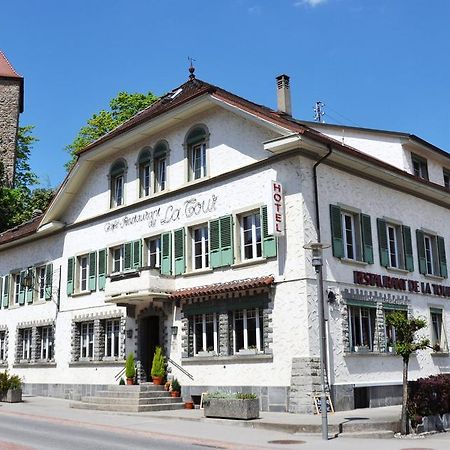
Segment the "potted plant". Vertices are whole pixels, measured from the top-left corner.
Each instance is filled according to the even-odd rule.
[[[172,381],[171,390],[171,397],[180,397],[181,391],[181,387],[177,379],[176,378]]]
[[[163,380],[165,375],[165,359],[162,350],[160,346],[156,347],[153,359],[151,373],[152,379],[154,384],[159,385],[163,384]]]
[[[127,382],[127,385],[133,385],[136,372],[135,366],[135,362],[133,353],[129,353],[126,360],[125,367],[125,374]]]
[[[241,419],[246,420],[259,418],[259,399],[255,394],[235,393],[233,394],[221,392],[216,392],[214,393],[208,393],[204,398],[204,413],[205,417],[213,417],[235,419]]]
[[[19,376],[15,375],[9,376],[7,371],[0,373],[0,401],[3,401],[11,403],[20,402],[22,401],[22,381]]]

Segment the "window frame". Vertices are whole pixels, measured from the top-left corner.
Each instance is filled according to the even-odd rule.
[[[121,342],[121,318],[117,318],[105,319],[103,324],[104,336],[104,341],[103,358],[108,359],[120,359],[122,355]]]
[[[207,127],[202,124],[197,124],[190,129],[186,135],[185,142],[187,162],[188,169],[187,178],[188,182],[196,181],[209,176],[208,150],[209,142],[209,133]],[[195,165],[198,160],[199,162],[199,166]]]
[[[377,321],[376,320],[376,306],[357,305],[347,304],[348,314],[349,341],[350,351],[353,352],[374,352],[374,344],[376,340]],[[364,324],[363,319],[367,319],[368,330],[364,330]],[[363,318],[362,313],[368,311],[368,316]],[[368,342],[364,343],[366,333],[368,338]]]
[[[139,184],[139,197],[141,198],[149,196],[151,193],[151,147],[145,147],[140,151],[137,163],[138,174]]]
[[[433,306],[430,310],[430,316],[431,338],[431,345],[434,348],[439,345],[439,350],[436,352],[448,352],[448,344],[445,327],[444,314],[444,308],[433,308]],[[436,322],[439,322],[437,328],[436,326]]]
[[[78,322],[80,329],[80,347],[79,360],[94,360],[95,335],[95,322],[93,321]],[[83,349],[87,349],[84,353]]]
[[[124,269],[125,263],[124,265],[125,253],[124,244],[120,244],[120,245],[113,246],[109,248],[110,256],[110,261],[111,261],[109,273],[112,275],[123,273],[126,270]],[[117,261],[116,256],[116,251],[120,252],[119,258]],[[115,270],[117,262],[118,260],[119,270]]]
[[[232,311],[232,354],[246,353],[255,349],[255,353],[259,353],[263,351],[264,345],[262,308],[254,307],[256,308],[249,308],[237,309]],[[249,344],[249,320],[255,319],[255,333],[254,340],[255,344]],[[242,337],[243,347],[238,349],[237,347],[238,343],[238,332],[240,332],[236,324],[238,320],[242,320]],[[254,313],[254,317],[249,317],[249,312]],[[242,313],[242,319],[239,317]]]
[[[37,296],[39,301],[45,301],[46,297],[46,289],[47,283],[46,285],[47,275],[47,269],[46,265],[36,266],[35,271],[36,277],[35,288],[38,294]]]
[[[197,314],[193,316],[193,355],[198,356],[202,353],[217,355],[219,354],[219,331],[218,316],[215,311],[211,313],[207,313]],[[201,336],[198,336],[197,329],[197,325],[200,325],[201,331],[200,330]],[[197,348],[198,340],[201,340],[201,348]],[[212,340],[212,349],[208,344],[208,340]],[[208,328],[208,323],[212,323],[212,329]],[[208,335],[212,332],[211,336]]]
[[[444,187],[449,190],[450,190],[450,170],[445,168],[443,168],[443,179]]]
[[[109,172],[109,180],[110,202],[110,208],[116,208],[125,205],[125,185],[127,169],[127,165],[125,159],[119,159],[113,163]]]
[[[20,329],[21,351],[21,356],[20,360],[23,361],[31,361],[32,357],[32,341],[33,329],[29,327],[27,328],[22,328]]]
[[[40,361],[52,361],[54,358],[54,341],[53,339],[54,329],[52,325],[45,325],[43,326],[37,327],[39,336],[40,344],[40,353],[39,357]]]
[[[144,243],[145,241],[145,264],[151,269],[156,269],[160,270],[161,266],[161,256],[162,258],[161,251],[162,251],[161,244],[161,235],[156,235],[145,238]],[[152,243],[155,243],[155,247],[152,249]],[[152,259],[155,259],[153,264]]]
[[[261,259],[263,258],[263,225],[260,210],[254,210],[243,213],[238,216],[239,227],[240,249],[239,254],[242,262]],[[246,252],[247,248],[251,250],[250,251],[247,256]],[[246,241],[246,237],[250,236],[250,239]],[[245,222],[250,218],[249,224]]]
[[[429,181],[428,165],[427,160],[427,159],[420,156],[414,153],[411,153],[411,159],[412,163],[413,175],[417,177],[418,178],[423,179]]]
[[[6,330],[0,330],[0,363],[2,363],[6,361],[7,359],[7,348],[6,343],[7,335]]]
[[[156,144],[153,154],[153,161],[152,165],[153,171],[153,189],[154,193],[158,193],[167,190],[168,173],[168,169],[169,147],[166,141],[161,141]]]
[[[190,233],[191,261],[191,271],[204,270],[210,267],[209,227],[209,223],[203,223],[190,228]],[[199,267],[197,267],[197,262],[200,261]],[[198,232],[200,232],[200,236],[196,236]]]

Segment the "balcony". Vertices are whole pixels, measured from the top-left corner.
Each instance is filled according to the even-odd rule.
[[[120,306],[129,305],[136,305],[155,300],[162,301],[168,301],[175,288],[175,282],[174,277],[162,276],[158,270],[154,269],[143,268],[139,270],[123,272],[118,274],[112,274],[107,278],[105,288],[105,303],[114,303]]]

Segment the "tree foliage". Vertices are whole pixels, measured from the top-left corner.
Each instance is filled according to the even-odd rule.
[[[397,311],[386,315],[386,323],[394,327],[396,337],[395,350],[398,355],[402,356],[403,362],[403,389],[402,402],[401,425],[401,434],[407,434],[409,430],[408,413],[407,404],[408,406],[408,367],[411,354],[418,350],[426,349],[429,345],[429,340],[424,338],[417,338],[416,333],[427,326],[426,320],[420,318],[408,317],[403,312]]]
[[[49,188],[42,188],[32,189],[38,182],[38,178],[31,170],[29,163],[29,158],[31,154],[32,146],[38,139],[32,134],[34,126],[19,127],[16,152],[15,178],[12,186],[7,186],[3,167],[0,163],[0,232],[4,231],[25,222],[29,220],[39,211],[44,211],[48,205],[54,193],[53,189]]]
[[[77,135],[72,143],[66,146],[66,150],[70,153],[71,159],[65,166],[69,170],[76,161],[77,153],[88,145],[106,134],[132,117],[136,114],[155,102],[158,98],[150,92],[146,94],[140,93],[133,93],[121,92],[109,102],[109,109],[100,111],[87,120],[87,124],[81,128]]]

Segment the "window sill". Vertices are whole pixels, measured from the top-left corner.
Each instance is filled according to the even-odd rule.
[[[111,274],[109,276],[111,282],[117,281],[129,278],[139,277],[141,275],[140,274],[139,270],[131,270],[129,271]]]
[[[368,264],[367,262],[353,259],[344,258],[340,258],[340,261],[345,264],[352,265],[367,266]]]
[[[247,260],[236,263],[231,265],[232,268],[239,268],[254,265],[263,263],[267,261],[266,258],[254,258],[256,259]]]
[[[212,364],[222,365],[226,363],[230,364],[237,363],[237,364],[244,363],[262,363],[273,362],[273,355],[267,354],[247,354],[245,355],[217,356],[198,356],[186,358],[181,359],[182,365]]]
[[[431,352],[431,356],[434,357],[446,357],[450,356],[450,353],[447,351],[444,351],[440,352]]]
[[[56,362],[52,361],[36,361],[22,362],[23,361],[13,364],[13,368],[51,368],[56,367]]]
[[[125,360],[81,360],[79,361],[73,361],[69,363],[69,367],[89,367],[98,366],[102,367],[111,366],[123,366],[125,362]]]
[[[213,272],[213,269],[211,268],[206,268],[204,269],[199,269],[190,271],[182,274],[183,277],[188,277],[198,275],[208,274]]]
[[[360,351],[356,352],[346,352],[344,353],[344,357],[362,357],[366,356],[373,357],[394,357],[401,356],[394,352],[380,352],[366,351],[358,352]]]
[[[406,274],[411,273],[407,270],[402,268],[392,267],[391,266],[387,266],[386,269],[389,271],[404,274]]]
[[[76,297],[80,297],[88,295],[92,294],[91,293],[91,291],[84,291],[82,292],[76,292],[72,293],[71,297],[76,298]]]
[[[430,274],[423,274],[425,278],[432,280],[441,281],[443,281],[445,278],[441,276]]]

